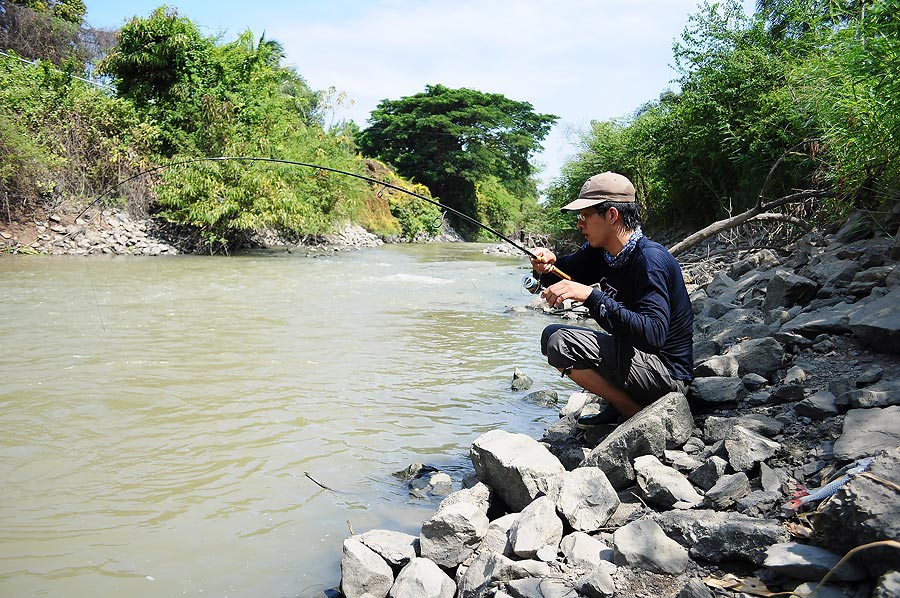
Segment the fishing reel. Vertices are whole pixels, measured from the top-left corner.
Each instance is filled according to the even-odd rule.
[[[531,275],[524,275],[522,281],[522,286],[525,290],[531,294],[537,294],[541,292],[543,288],[540,282]]]

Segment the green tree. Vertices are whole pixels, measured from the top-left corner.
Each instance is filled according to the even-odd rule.
[[[823,139],[822,158],[826,165],[823,174],[838,190],[856,198],[857,203],[864,205],[884,201],[896,202],[900,194],[900,17],[900,0],[880,0],[858,9],[857,17],[841,28],[822,27],[819,44],[820,49],[795,70],[790,82],[796,89],[801,103],[813,114]]]
[[[531,104],[509,99],[502,95],[487,93],[465,88],[453,89],[440,85],[427,85],[425,92],[395,100],[383,100],[371,114],[368,127],[355,137],[362,151],[394,165],[400,174],[425,184],[433,195],[449,206],[473,217],[479,212],[477,185],[484,182],[490,188],[489,178],[493,177],[511,193],[531,196],[536,202],[536,186],[533,179],[534,169],[530,160],[558,117],[552,115],[535,113]],[[473,230],[463,222],[453,221],[465,234],[473,234]]]

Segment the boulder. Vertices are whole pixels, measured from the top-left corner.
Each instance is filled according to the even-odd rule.
[[[890,450],[900,445],[900,406],[892,406],[884,408],[856,409],[848,411],[845,416],[841,436],[835,441],[834,448],[835,457],[842,460],[855,460],[866,456],[870,456],[882,450]]]
[[[815,297],[819,287],[816,282],[807,278],[781,269],[775,271],[766,288],[766,296],[763,309],[771,309],[781,306],[790,307],[794,305],[806,305]]]
[[[687,393],[693,403],[700,405],[730,404],[736,403],[746,395],[746,389],[741,379],[736,377],[709,376],[694,378]]]
[[[419,538],[413,535],[396,531],[382,530],[371,530],[354,537],[380,556],[389,564],[394,567],[402,567],[418,555]]]
[[[605,525],[620,504],[619,496],[601,469],[592,467],[583,467],[562,475],[556,478],[548,494],[554,501],[557,510],[573,530],[585,531],[595,531]]]
[[[774,455],[780,447],[780,444],[737,424],[725,436],[725,447],[731,467],[736,471],[748,471],[757,463],[765,460]]]
[[[678,511],[677,510],[653,515],[653,520],[657,521],[669,537],[688,548],[692,557],[715,563],[737,560],[747,561],[759,566],[764,562],[766,550],[774,543],[788,541],[788,534],[779,521],[761,519],[731,512],[719,512],[708,510]]]
[[[613,550],[603,542],[583,532],[573,532],[562,539],[560,547],[565,560],[569,565],[586,571],[590,571],[601,566],[605,562],[611,564],[614,557]]]
[[[450,569],[455,567],[471,556],[486,534],[490,523],[486,514],[488,505],[480,498],[484,494],[477,485],[475,488],[456,492],[444,499],[433,516],[422,525],[420,536],[420,555],[433,561],[443,567]]]
[[[529,577],[530,573],[518,564],[502,554],[485,552],[477,555],[457,581],[457,591],[459,598],[480,598],[491,595],[492,587],[499,582],[508,582],[515,579]]]
[[[665,509],[671,508],[678,503],[684,503],[691,505],[700,503],[702,499],[685,476],[673,468],[663,465],[655,456],[645,455],[634,460],[634,467],[637,478],[637,485],[646,501],[655,506]]]
[[[535,556],[540,549],[549,546],[556,549],[561,541],[563,534],[563,523],[557,515],[553,500],[545,495],[534,501],[523,509],[520,515],[512,524],[509,534],[510,543],[515,554],[523,558],[530,558]]]
[[[851,476],[848,482],[839,488],[833,496],[819,507],[816,521],[817,543],[826,546],[843,554],[856,546],[882,540],[897,539],[900,535],[900,502],[897,498],[897,490],[889,484],[900,485],[900,449],[894,448],[889,451],[878,454],[872,463],[868,472],[873,478],[862,475]],[[854,562],[864,564],[872,574],[879,575],[887,571],[900,569],[900,551],[891,547],[875,547],[864,552],[864,558]]]
[[[658,523],[648,519],[632,522],[616,530],[613,535],[615,564],[622,565],[658,573],[676,575],[683,573],[687,567],[689,559],[687,550],[667,536]]]
[[[617,490],[624,487],[635,480],[632,459],[648,453],[662,458],[666,447],[673,448],[683,445],[690,437],[693,430],[693,420],[686,397],[680,393],[674,392],[665,395],[627,420],[616,428],[607,436],[588,454],[582,465],[600,467]]]
[[[874,349],[881,352],[900,353],[900,309],[896,309],[900,302],[900,288],[896,288],[884,296],[854,311],[851,315],[849,321],[849,327],[855,336]]]
[[[401,570],[389,592],[389,598],[453,598],[456,592],[456,583],[432,561],[424,558],[414,558]]]
[[[555,456],[550,453],[546,447],[526,435],[511,433],[500,430],[494,430],[481,435],[472,445],[470,455],[478,479],[493,489],[513,511],[520,511],[539,495],[547,492],[551,478],[564,472],[565,468]]]
[[[768,548],[763,566],[772,571],[796,579],[807,581],[819,581],[827,573],[836,566],[841,559],[841,555],[819,547],[793,542],[776,543]],[[830,578],[836,581],[853,582],[862,580],[866,578],[866,573],[852,562],[847,562],[833,572]]]
[[[785,353],[781,344],[772,337],[756,338],[733,345],[726,353],[737,359],[739,367],[739,375],[742,376],[749,373],[755,373],[768,378],[777,370],[781,368],[785,358]]]
[[[341,591],[346,598],[386,598],[394,582],[393,572],[387,562],[355,537],[344,540],[341,563]]]
[[[703,506],[716,510],[724,510],[729,508],[733,505],[740,499],[746,496],[750,493],[750,483],[747,476],[743,471],[732,475],[724,475],[707,491],[703,498]]]

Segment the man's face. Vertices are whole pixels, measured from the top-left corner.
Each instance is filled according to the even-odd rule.
[[[611,229],[606,221],[608,211],[598,212],[595,207],[589,207],[584,209],[579,212],[577,226],[591,246],[595,248],[602,247],[605,243]]]

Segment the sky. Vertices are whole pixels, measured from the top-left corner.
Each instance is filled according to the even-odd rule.
[[[697,9],[699,0],[258,0],[249,2],[245,0],[86,0],[86,22],[94,28],[117,29],[134,16],[147,17],[153,9],[165,2],[196,23],[205,35],[220,35],[223,42],[231,41],[245,30],[282,42],[286,52],[285,64],[293,66],[314,90],[335,89],[335,99],[343,98],[328,115],[328,121],[352,120],[364,128],[370,113],[382,99],[395,99],[423,92],[427,84],[441,84],[453,88],[464,87],[530,103],[536,112],[556,115],[560,118],[544,142],[544,151],[534,157],[542,185],[557,177],[564,162],[576,153],[580,133],[589,129],[591,120],[604,120],[628,115],[667,89],[677,89],[672,47]],[[751,11],[755,0],[745,0],[745,10]]]

